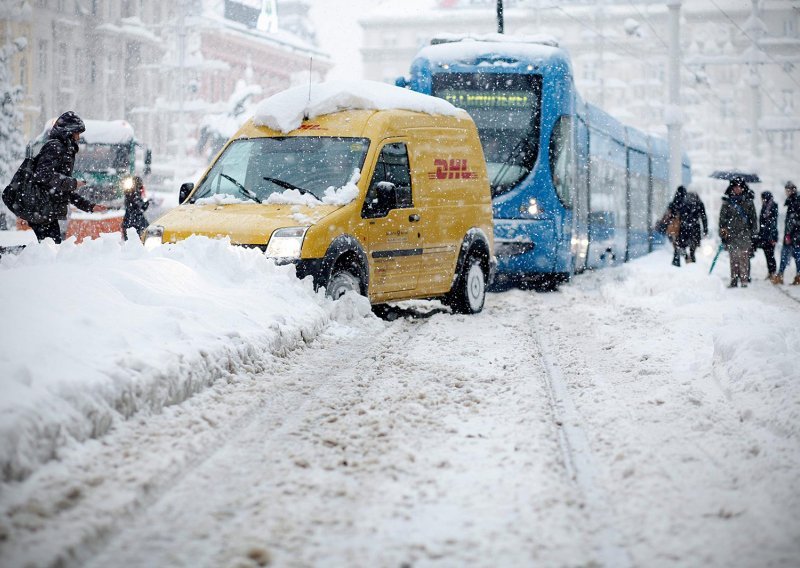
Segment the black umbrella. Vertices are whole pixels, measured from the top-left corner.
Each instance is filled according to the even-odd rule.
[[[761,181],[758,175],[754,173],[749,173],[732,170],[719,170],[714,172],[709,176],[713,178],[730,181],[734,179],[739,179],[747,183],[760,183]]]

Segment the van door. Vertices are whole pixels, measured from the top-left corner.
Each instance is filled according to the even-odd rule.
[[[370,295],[383,295],[398,292],[412,291],[416,288],[423,248],[419,211],[415,207],[407,149],[405,142],[387,142],[382,147],[369,185],[361,215],[367,221],[367,235],[371,270],[370,281]]]

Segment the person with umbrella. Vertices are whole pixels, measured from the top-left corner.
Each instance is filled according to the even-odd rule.
[[[798,196],[796,185],[789,180],[785,185],[785,189],[787,197],[785,204],[787,209],[786,214],[784,237],[781,253],[780,265],[778,271],[771,280],[776,285],[783,284],[783,280],[784,272],[789,263],[790,256],[794,256],[797,273],[792,283],[794,285],[800,285],[800,196]]]
[[[746,193],[747,189],[745,181],[735,178],[731,182],[722,199],[723,203],[721,208],[719,222],[719,233],[723,243],[729,251],[731,280],[728,287],[747,287],[750,277],[750,253],[753,239],[758,229],[756,212],[753,202]]]

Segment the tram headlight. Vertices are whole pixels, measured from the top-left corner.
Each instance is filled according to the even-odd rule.
[[[527,207],[527,212],[531,215],[537,215],[541,212],[536,198],[531,198]]]

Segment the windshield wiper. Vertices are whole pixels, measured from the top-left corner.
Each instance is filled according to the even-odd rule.
[[[223,173],[218,174],[227,179],[236,185],[238,189],[241,194],[260,204],[263,202],[255,193],[245,187],[240,183],[232,177]]]
[[[306,189],[276,178],[265,176],[262,178],[267,181],[271,182],[285,189],[291,189],[299,191],[302,194],[308,194],[314,197],[319,200],[312,192]]]

